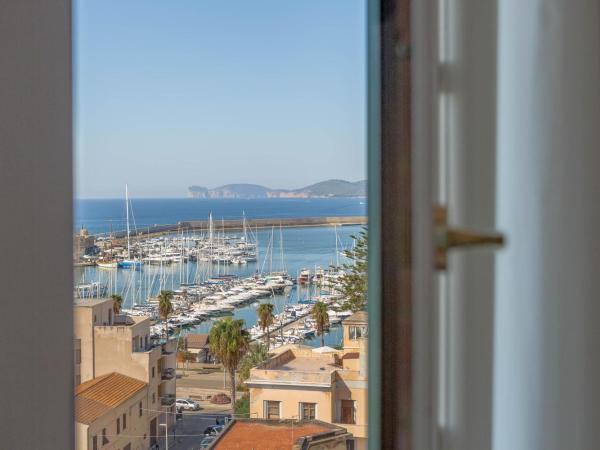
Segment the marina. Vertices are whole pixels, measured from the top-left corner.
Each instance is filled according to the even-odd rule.
[[[308,314],[311,304],[318,299],[330,303],[331,330],[326,336],[326,345],[339,345],[341,338],[336,326],[342,300],[336,286],[339,282],[340,271],[331,268],[347,262],[342,252],[353,244],[351,236],[360,232],[360,226],[292,227],[253,228],[246,226],[236,234],[218,226],[223,222],[209,219],[209,226],[202,232],[181,231],[156,237],[130,239],[129,247],[105,238],[98,239],[99,253],[87,259],[97,264],[74,269],[78,286],[93,285],[95,290],[82,291],[84,295],[100,292],[104,295],[119,294],[124,298],[124,311],[133,315],[150,315],[157,322],[152,331],[157,334],[164,332],[164,326],[157,316],[156,296],[163,290],[173,290],[175,311],[168,321],[172,333],[192,331],[206,334],[218,316],[231,315],[244,320],[254,339],[261,339],[263,333],[257,326],[256,307],[261,302],[273,302],[276,318],[271,330],[271,345],[276,346],[283,343],[300,342],[317,345],[319,341],[314,334],[314,327]],[[126,259],[139,264],[126,266],[113,262]]]

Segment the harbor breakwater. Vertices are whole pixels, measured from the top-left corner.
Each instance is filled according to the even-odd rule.
[[[333,217],[273,218],[246,219],[246,226],[251,229],[262,229],[274,227],[283,227],[287,228],[298,227],[342,226],[353,225],[367,225],[367,216],[337,216]],[[160,225],[156,225],[140,229],[130,233],[131,236],[146,237],[150,237],[184,231],[207,231],[209,226],[209,220],[199,220],[195,221],[184,221],[174,224]],[[244,221],[240,219],[230,220],[219,220],[213,221],[214,231],[239,231],[243,229]],[[125,239],[127,235],[125,231],[119,231],[112,234],[116,239]],[[106,236],[108,234],[98,234],[97,237],[102,236]]]

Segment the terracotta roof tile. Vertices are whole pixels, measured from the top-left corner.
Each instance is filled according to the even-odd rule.
[[[185,344],[187,348],[192,348],[194,349],[199,348],[203,348],[208,344],[208,340],[209,334],[195,334],[190,333],[190,334],[185,335]]]
[[[256,422],[236,420],[223,434],[219,440],[215,443],[213,449],[218,450],[247,450],[251,449],[264,450],[290,450],[297,440],[304,437],[326,432],[331,431],[332,426],[328,427],[319,424],[311,423],[299,423],[291,424],[287,422],[272,421],[269,423],[266,421]]]
[[[147,386],[145,382],[117,373],[111,373],[88,381],[77,386],[75,390],[75,420],[80,423],[89,424],[119,405],[131,398]]]

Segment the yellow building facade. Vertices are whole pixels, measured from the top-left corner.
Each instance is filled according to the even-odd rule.
[[[170,427],[175,422],[176,366],[176,340],[171,340],[165,343],[154,343],[150,338],[150,319],[146,317],[132,317],[113,313],[113,299],[89,299],[76,301],[74,305],[74,337],[78,364],[75,365],[75,381],[82,384],[114,372],[133,378],[145,383],[146,398],[144,407],[147,412],[143,417],[146,424],[146,429],[143,434],[148,435],[150,445],[156,442],[162,432],[159,427],[159,423],[168,423]]]
[[[354,436],[354,447],[358,450],[367,448],[368,399],[367,392],[367,317],[365,313],[359,312],[344,321],[344,350],[321,353],[319,349],[297,345],[285,346],[277,350],[275,355],[264,363],[251,370],[250,377],[246,382],[250,396],[250,418],[276,420],[281,419],[318,420],[342,426]]]

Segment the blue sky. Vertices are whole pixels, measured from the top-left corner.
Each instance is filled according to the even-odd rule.
[[[235,182],[256,183],[275,188],[295,188],[330,178],[357,180],[365,177],[365,40],[365,0],[136,0],[75,0],[74,25],[76,189],[78,197],[121,197],[127,182],[133,197],[183,197],[189,185],[217,186]]]

